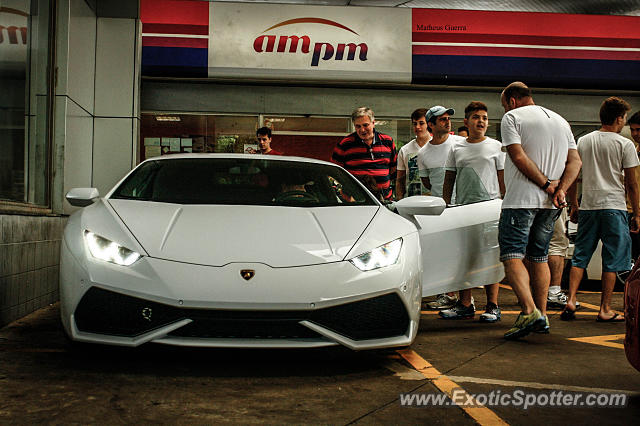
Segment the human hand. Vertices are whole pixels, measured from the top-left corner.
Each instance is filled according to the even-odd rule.
[[[553,197],[557,190],[559,182],[559,180],[552,180],[547,188],[544,190],[548,195]]]
[[[570,220],[573,223],[578,223],[578,215],[579,207],[576,205],[572,205],[569,210]]]
[[[560,209],[567,207],[566,196],[566,195],[565,191],[561,189],[557,189],[553,195],[552,200],[554,206]]]
[[[631,217],[630,224],[630,232],[633,233],[639,233],[640,231],[640,217],[634,215]]]

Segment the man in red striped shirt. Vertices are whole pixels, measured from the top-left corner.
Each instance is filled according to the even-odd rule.
[[[392,197],[391,182],[395,177],[397,161],[397,154],[395,144],[392,137],[375,131],[375,121],[373,111],[367,107],[359,107],[352,114],[352,121],[356,131],[344,138],[334,149],[331,160],[344,168],[356,177],[360,177],[368,175],[374,178],[384,198],[389,201]]]

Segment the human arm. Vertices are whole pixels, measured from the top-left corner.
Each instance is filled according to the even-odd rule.
[[[431,190],[431,185],[429,177],[422,177],[421,175],[421,181],[425,188],[426,188],[429,190]]]
[[[545,185],[548,179],[539,169],[536,164],[532,161],[524,151],[520,144],[512,144],[507,146],[507,152],[512,162],[518,169],[521,172],[530,180],[539,187],[541,187]],[[550,195],[554,193],[557,185],[558,181],[553,181],[545,191]],[[553,191],[549,191],[552,186]]]
[[[632,210],[632,214],[630,224],[630,231],[637,234],[640,230],[640,223],[639,190],[636,178],[637,168],[638,167],[624,168],[624,182],[625,190],[629,198]]]
[[[566,206],[567,191],[575,181],[582,165],[580,157],[576,149],[569,149],[568,152],[564,171],[559,181],[553,196],[553,202],[556,207],[560,208]]]
[[[456,171],[450,170],[446,170],[443,187],[443,198],[448,206],[451,202],[452,195],[456,177]]]
[[[504,170],[497,170],[497,176],[499,187],[500,195],[503,199],[506,192],[506,187],[504,181]]]
[[[406,184],[406,177],[407,175],[406,170],[397,169],[396,180],[396,199],[399,200],[403,198],[404,198],[405,194]]]
[[[571,222],[577,223],[578,219],[579,204],[578,199],[577,187],[578,179],[572,183],[567,192],[567,196],[569,200],[570,207],[569,214]]]

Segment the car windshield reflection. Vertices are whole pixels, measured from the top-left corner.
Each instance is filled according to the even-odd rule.
[[[371,195],[350,175],[345,171],[332,165],[280,160],[241,158],[177,158],[147,161],[137,168],[116,190],[110,198],[183,204],[212,204],[314,207],[331,206],[376,205]]]

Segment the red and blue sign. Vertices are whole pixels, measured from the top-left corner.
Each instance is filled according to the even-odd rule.
[[[640,17],[629,16],[579,15],[543,13],[427,9],[405,9],[412,28],[398,29],[388,37],[411,34],[411,43],[404,52],[411,52],[411,70],[407,70],[406,82],[416,84],[475,86],[503,86],[514,80],[521,80],[531,86],[588,89],[640,89]],[[205,1],[141,0],[141,17],[143,25],[142,71],[144,76],[208,78],[210,66],[225,74],[225,58],[218,58],[217,64],[210,64],[210,39],[215,35],[210,23],[210,7],[213,14],[217,5]],[[338,31],[352,30],[349,22],[320,16],[323,7],[310,6],[304,10],[310,13],[297,19],[280,20],[277,11],[265,21],[280,22],[280,26],[299,23],[330,23]],[[257,55],[277,46],[273,36],[262,35],[245,46],[244,41],[237,46],[242,35],[238,34],[230,45],[241,54]],[[346,45],[341,55],[354,60],[357,47],[363,63],[373,65],[373,53],[365,51],[366,43]],[[299,39],[299,51],[309,53],[308,37],[293,32],[279,38],[278,53],[281,49],[282,39],[291,44],[286,52],[292,49],[293,43]],[[315,62],[311,61],[305,73],[317,73],[317,79],[326,79]],[[363,78],[367,71],[357,70],[352,77],[347,72],[344,78]],[[238,77],[238,66],[228,67],[228,77]],[[358,8],[361,19],[367,21],[368,8]],[[242,8],[242,13],[255,14],[256,8]],[[256,59],[247,57],[246,64],[255,63]],[[248,16],[247,21],[265,17]],[[379,12],[379,8],[373,8],[370,13]],[[256,31],[249,25],[247,31]]]
[[[143,36],[142,41],[142,73],[146,76],[177,77],[207,77],[208,61],[209,21],[209,2],[205,1],[147,0],[141,0],[140,4]]]
[[[532,86],[576,88],[621,88],[636,89],[640,87],[640,18],[627,16],[578,15],[545,13],[412,9],[412,83],[428,84],[469,85],[503,85],[514,80],[521,80]]]

